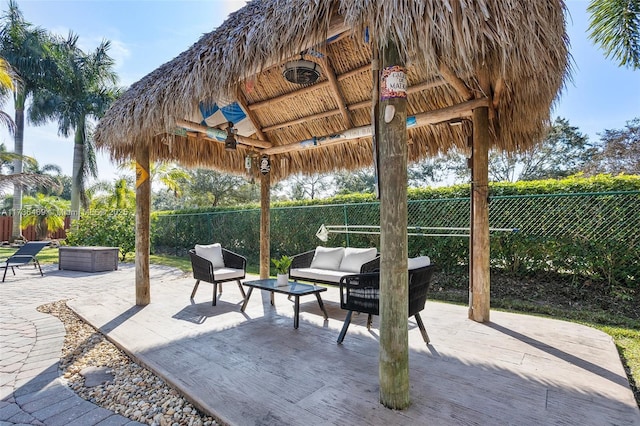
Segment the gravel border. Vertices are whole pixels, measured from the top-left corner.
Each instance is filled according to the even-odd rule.
[[[64,380],[71,389],[80,397],[99,406],[136,421],[154,426],[220,426],[220,422],[198,410],[179,393],[151,371],[139,365],[107,339],[104,335],[82,320],[66,305],[66,301],[63,300],[40,306],[36,310],[57,317],[65,326],[66,334],[59,366]],[[88,367],[107,367],[114,376],[112,381],[91,387],[85,387],[85,378],[79,373]]]

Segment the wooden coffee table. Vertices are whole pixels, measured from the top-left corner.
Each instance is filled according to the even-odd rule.
[[[245,286],[249,287],[245,299],[241,308],[241,312],[245,312],[244,311],[254,288],[270,291],[271,295],[271,305],[274,305],[274,293],[281,293],[294,297],[294,328],[297,329],[299,324],[299,300],[300,296],[315,294],[319,305],[323,313],[325,320],[329,318],[321,298],[320,293],[327,290],[325,287],[310,285],[291,281],[285,286],[277,286],[277,279],[259,279],[261,280],[247,281],[241,283]]]

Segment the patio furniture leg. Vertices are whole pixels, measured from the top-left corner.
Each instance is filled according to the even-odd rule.
[[[367,323],[367,330],[369,331],[371,330],[372,322],[372,314],[368,314]]]
[[[4,274],[3,277],[2,282],[4,282],[6,277],[7,270],[9,267],[7,266],[9,265],[5,266]]]
[[[201,280],[196,280],[196,282],[191,295],[190,298],[193,299],[194,299],[195,295],[199,285],[200,281]],[[6,270],[5,273],[6,275]]]
[[[325,321],[326,320],[328,320],[328,314],[326,310],[323,302],[321,298],[320,293],[316,293],[316,296],[320,307],[323,313]]]
[[[242,306],[241,307],[240,311],[243,312],[244,312],[250,297],[252,293],[253,287],[250,287],[247,293],[246,292],[246,296]]]
[[[342,330],[341,331],[338,338],[337,343],[340,344],[343,342],[345,336],[351,320],[352,312],[354,311],[349,310],[345,318]]]
[[[240,280],[237,280],[237,283],[243,297],[243,299],[246,299],[246,295],[244,289]]]
[[[421,332],[422,336],[424,340],[427,345],[430,343],[430,340],[427,332],[419,313],[416,313],[414,317]]]
[[[219,289],[218,294],[221,295],[223,291],[223,287],[222,289],[223,286],[221,282],[219,285]]]
[[[298,329],[299,323],[299,299],[300,299],[299,295],[295,295],[294,312],[294,329]]]
[[[213,297],[212,306],[216,306],[217,301],[217,297],[218,283],[214,283],[213,286]]]
[[[42,277],[43,275],[43,273],[40,265],[37,259],[34,259],[34,268],[36,264],[41,274]]]

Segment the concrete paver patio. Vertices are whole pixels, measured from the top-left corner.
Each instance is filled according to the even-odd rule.
[[[491,324],[479,324],[467,319],[466,307],[429,302],[422,316],[433,343],[426,347],[414,322],[409,320],[411,405],[407,410],[393,412],[378,403],[378,320],[370,332],[365,328],[366,316],[355,316],[343,345],[335,344],[346,312],[340,309],[336,287],[321,294],[330,317],[325,322],[315,297],[301,298],[300,329],[293,329],[293,302],[277,294],[274,307],[270,306],[268,293],[254,294],[243,313],[239,311],[243,299],[234,283],[226,284],[217,306],[211,306],[211,286],[202,286],[194,301],[189,300],[194,279],[170,268],[151,266],[151,304],[145,307],[135,306],[134,266],[125,264],[117,271],[95,274],[47,269],[43,278],[24,270],[0,287],[2,321],[0,362],[2,366],[0,422],[10,419],[2,414],[19,408],[8,423],[61,424],[73,413],[84,415],[87,424],[123,424],[127,421],[65,392],[65,403],[46,391],[51,387],[66,389],[58,380],[56,363],[64,330],[57,319],[34,311],[38,305],[70,297],[69,306],[131,355],[187,395],[198,407],[233,425],[407,424],[449,425],[540,424],[623,425],[640,426],[640,415],[612,338],[602,332],[576,324],[536,317],[493,311]],[[31,395],[39,404],[15,403],[20,396]],[[37,339],[45,329],[55,345]]]

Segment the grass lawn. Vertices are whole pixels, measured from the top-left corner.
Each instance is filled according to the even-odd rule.
[[[509,295],[510,297],[492,298],[492,308],[513,312],[539,315],[576,322],[601,330],[611,336],[619,352],[631,384],[636,400],[640,407],[640,321],[620,315],[613,314],[609,312],[591,310],[587,307],[578,308],[571,310],[551,304],[542,305]],[[183,257],[164,255],[151,255],[149,262],[177,268],[185,272],[191,272],[191,265],[189,257]],[[58,263],[58,248],[44,248],[37,256],[40,264]],[[463,303],[467,302],[443,294],[433,293],[434,298],[444,301]],[[17,250],[10,248],[0,248],[0,258],[4,259]],[[124,262],[134,262],[134,254],[128,254]],[[259,273],[257,268],[246,271],[252,273]]]

